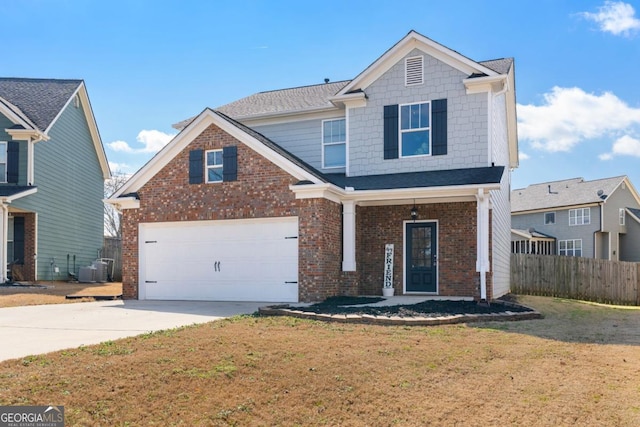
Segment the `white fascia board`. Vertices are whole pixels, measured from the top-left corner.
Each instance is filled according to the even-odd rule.
[[[640,218],[637,216],[627,208],[625,208],[625,212],[633,219],[638,223],[640,224]]]
[[[183,150],[198,136],[212,124],[217,126],[267,159],[299,180],[306,180],[316,183],[320,182],[319,178],[311,174],[282,156],[275,152],[253,137],[225,120],[210,109],[206,109],[200,114],[124,184],[110,199],[114,199],[123,194],[137,191]]]
[[[10,203],[16,200],[33,194],[37,192],[37,186],[32,188],[10,196],[6,196],[1,198],[2,203]]]
[[[35,142],[47,140],[51,138],[38,130],[28,129],[4,129],[11,136],[13,140],[20,141],[31,141]]]
[[[355,93],[351,93],[342,95],[335,96],[328,99],[335,104],[339,104],[343,105],[347,108],[356,108],[365,107],[367,103],[367,98],[365,92],[359,92]]]
[[[444,201],[453,198],[467,198],[474,201],[479,189],[487,191],[499,189],[500,184],[475,184],[471,185],[392,189],[374,190],[357,190],[351,191],[340,188],[332,184],[322,183],[324,184],[293,185],[289,188],[295,193],[296,199],[323,198],[338,202],[347,201],[352,201],[359,205],[378,204],[388,202],[397,202],[403,204],[409,201],[418,199],[422,201],[436,199]]]
[[[59,118],[73,101],[77,95],[82,105],[85,117],[97,157],[98,157],[104,180],[111,178],[111,171],[107,160],[106,155],[97,126],[86,88],[82,80],[79,85],[66,102],[44,132],[48,134]]]
[[[476,77],[463,79],[467,94],[472,94],[488,92],[497,92],[508,86],[508,77],[505,75],[493,75],[495,76]]]
[[[380,77],[399,61],[414,49],[418,49],[438,60],[466,74],[482,73],[490,76],[499,75],[496,72],[436,42],[413,31],[411,32],[379,58],[346,86],[336,95],[343,95],[355,89],[364,89]]]
[[[111,205],[119,211],[126,209],[138,209],[140,206],[140,200],[134,197],[126,197],[122,198],[114,199],[111,198],[102,200],[103,202]]]

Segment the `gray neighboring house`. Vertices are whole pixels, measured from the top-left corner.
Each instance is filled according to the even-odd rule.
[[[0,262],[5,265],[11,264],[13,279],[30,280],[68,279],[67,259],[72,270],[74,256],[76,270],[96,259],[103,240],[103,196],[104,180],[110,178],[110,171],[84,82],[80,80],[14,78],[0,78]],[[8,269],[2,268],[0,282],[7,281]]]
[[[579,178],[530,185],[526,188],[513,190],[511,194],[512,218],[512,253],[523,253],[554,254],[621,261],[640,262],[640,197],[626,175],[589,181]]]

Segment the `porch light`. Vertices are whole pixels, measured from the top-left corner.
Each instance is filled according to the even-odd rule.
[[[410,213],[411,217],[411,219],[415,222],[418,216],[418,212],[417,208],[414,202],[414,206],[411,209]]]

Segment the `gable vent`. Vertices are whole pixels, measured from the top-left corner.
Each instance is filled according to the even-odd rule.
[[[414,57],[410,57],[405,59],[405,85],[407,86],[418,85],[423,83],[423,56],[418,56]]]

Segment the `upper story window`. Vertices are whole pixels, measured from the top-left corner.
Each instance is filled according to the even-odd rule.
[[[322,123],[322,148],[323,168],[332,168],[345,167],[346,163],[346,123],[345,119],[334,119],[330,120],[324,120]]]
[[[582,257],[582,239],[570,239],[568,240],[558,240],[558,254],[562,256],[571,256]]]
[[[424,155],[431,155],[431,132],[430,121],[431,113],[430,102],[401,105],[400,110],[400,133],[401,157]]]
[[[0,141],[0,183],[7,183],[7,142]]]
[[[223,150],[211,150],[206,152],[206,182],[208,183],[223,182]]]
[[[569,210],[569,226],[580,225],[585,225],[590,224],[590,208],[579,208],[577,209],[573,209]]]
[[[555,212],[548,212],[544,214],[544,224],[547,225],[555,224]]]
[[[423,84],[424,66],[424,56],[416,56],[414,57],[409,57],[405,59],[405,85],[410,86]]]
[[[624,226],[625,224],[625,210],[624,208],[620,208],[619,211],[619,225]]]

